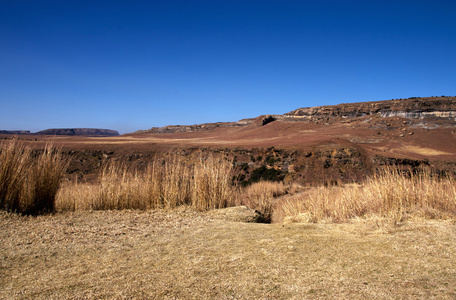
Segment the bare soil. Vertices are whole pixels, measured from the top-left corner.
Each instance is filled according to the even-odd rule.
[[[101,211],[66,213],[35,217],[26,217],[0,212],[0,298],[5,299],[266,299],[312,299],[345,298],[361,299],[422,298],[456,299],[456,227],[453,221],[433,221],[409,222],[396,228],[373,221],[355,221],[349,224],[261,224],[227,221],[213,213],[205,213],[181,208],[173,211]]]

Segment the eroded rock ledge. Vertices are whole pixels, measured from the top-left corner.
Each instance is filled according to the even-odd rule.
[[[196,132],[206,131],[224,127],[243,127],[254,123],[260,126],[264,126],[276,120],[295,121],[312,121],[317,122],[322,120],[341,119],[370,116],[387,117],[399,117],[413,119],[435,118],[453,121],[456,121],[456,97],[434,97],[401,99],[370,102],[364,102],[334,105],[321,106],[300,108],[282,115],[272,115],[260,116],[256,118],[244,119],[237,122],[226,122],[210,123],[191,125],[171,125],[163,127],[156,127],[146,130],[138,131],[134,133],[173,133]]]
[[[297,119],[306,120],[326,118],[349,118],[369,116],[392,117],[397,117],[419,119],[430,117],[451,119],[456,122],[456,97],[441,97],[415,98],[380,101],[343,104],[328,106],[322,106],[300,108],[283,115],[283,119]]]

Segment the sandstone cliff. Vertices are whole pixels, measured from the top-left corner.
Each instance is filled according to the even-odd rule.
[[[393,117],[420,119],[428,117],[444,118],[456,121],[456,97],[443,97],[415,98],[380,101],[356,103],[342,104],[330,106],[323,106],[300,108],[288,113],[284,114],[282,118],[289,119],[300,119],[304,120],[338,118],[348,118],[368,116]]]
[[[154,127],[150,129],[138,131],[134,133],[173,133],[196,132],[206,131],[226,127],[241,127],[253,124],[260,126],[266,125],[276,120],[297,121],[309,121],[314,122],[346,119],[369,116],[386,117],[398,117],[414,119],[434,118],[451,121],[456,121],[456,97],[442,97],[430,97],[389,100],[383,101],[351,103],[345,104],[321,106],[300,108],[282,115],[272,115],[260,116],[256,118],[244,119],[237,122],[227,122],[209,123],[193,125],[171,125],[163,127]]]
[[[255,119],[244,119],[237,122],[225,122],[209,123],[190,125],[170,125],[162,127],[153,127],[147,130],[140,130],[134,133],[175,133],[194,132],[198,132],[212,130],[217,128],[226,127],[242,127],[253,123]]]

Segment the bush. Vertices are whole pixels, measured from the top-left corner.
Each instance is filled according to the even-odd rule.
[[[252,171],[251,175],[248,181],[249,184],[253,183],[258,182],[261,180],[272,181],[282,181],[283,179],[283,175],[281,170],[277,170],[273,168],[268,168],[264,165]]]
[[[267,164],[269,164],[271,166],[275,165],[273,164],[278,160],[276,159],[275,158],[275,157],[271,155],[272,156],[267,156],[265,160]]]

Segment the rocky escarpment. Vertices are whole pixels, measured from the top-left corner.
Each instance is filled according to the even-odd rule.
[[[370,116],[385,117],[398,117],[414,119],[427,119],[431,118],[435,120],[456,121],[456,97],[442,97],[412,98],[370,102],[351,103],[345,104],[320,106],[300,108],[282,115],[272,115],[260,116],[256,118],[244,119],[237,122],[227,122],[209,123],[193,125],[171,125],[163,127],[154,127],[150,129],[138,131],[134,133],[174,133],[197,132],[206,131],[224,127],[242,127],[252,124],[257,124],[257,126],[264,126],[276,120],[293,121],[312,121],[314,122],[345,119]]]
[[[452,121],[456,121],[456,97],[447,97],[443,96],[441,97],[413,98],[382,101],[356,103],[342,104],[330,106],[323,106],[300,108],[283,115],[282,119],[308,120],[312,120],[342,118],[349,118],[369,116],[392,117],[398,117],[418,119],[429,118],[441,118],[448,119]]]
[[[34,134],[41,135],[59,135],[80,136],[118,136],[120,132],[113,130],[106,129],[86,128],[67,128],[63,129],[49,129],[38,132]]]
[[[198,132],[212,130],[217,128],[232,127],[241,127],[246,126],[254,122],[255,119],[244,119],[237,122],[225,122],[209,123],[190,125],[170,125],[163,127],[153,127],[147,130],[141,130],[134,133],[177,133],[194,132]]]

